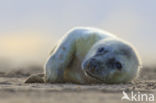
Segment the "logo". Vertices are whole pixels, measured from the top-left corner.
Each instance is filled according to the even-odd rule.
[[[129,96],[124,90],[122,93],[123,95],[121,99],[123,102],[123,100],[132,101],[137,101],[141,102],[139,101],[153,102],[154,100],[154,94],[149,94],[138,92],[133,92],[132,90]]]

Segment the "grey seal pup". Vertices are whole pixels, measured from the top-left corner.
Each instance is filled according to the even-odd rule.
[[[83,84],[100,83],[123,83],[131,81],[135,78],[136,78],[139,73],[139,72],[141,65],[141,61],[139,57],[137,52],[131,44],[123,40],[108,32],[99,29],[87,27],[76,27],[67,32],[58,42],[51,52],[45,64],[44,69],[44,73],[42,74],[35,74],[29,77],[25,82],[28,83],[34,83],[38,82],[43,83],[62,83],[66,82]]]

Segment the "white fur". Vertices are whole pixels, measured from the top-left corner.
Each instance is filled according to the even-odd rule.
[[[92,28],[79,27],[75,28],[66,33],[63,37],[58,43],[50,55],[45,65],[45,69],[46,79],[47,82],[53,82],[60,81],[64,79],[64,72],[67,68],[68,66],[68,69],[74,70],[75,68],[82,69],[81,67],[81,63],[85,60],[85,57],[88,53],[88,57],[92,54],[94,50],[90,50],[97,42],[101,40],[112,39],[116,40],[116,39],[120,40],[117,37],[108,32],[93,28]],[[134,62],[129,63],[127,61],[125,65],[128,65],[129,68],[125,69],[128,70],[129,74],[127,74],[127,77],[130,78],[135,77],[134,72],[138,72],[137,68],[138,70],[140,63],[140,59],[138,64],[137,64]],[[83,83],[85,82],[81,76],[73,72],[73,73],[69,75],[73,78],[75,78],[79,81]],[[71,62],[77,63],[78,67],[71,66],[71,67],[69,66]],[[134,67],[134,70],[130,69]],[[74,58],[73,60],[73,56],[75,56]],[[136,55],[136,59],[138,58]],[[118,47],[113,47],[116,48]],[[121,39],[120,41],[122,41]],[[121,77],[120,79],[122,79]],[[130,73],[131,72],[133,73]]]

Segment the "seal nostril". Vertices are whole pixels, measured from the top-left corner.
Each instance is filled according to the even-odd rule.
[[[121,70],[122,68],[122,66],[120,62],[116,62],[115,65],[118,70]]]

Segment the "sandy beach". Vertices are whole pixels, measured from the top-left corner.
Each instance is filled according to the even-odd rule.
[[[37,73],[42,72],[41,68],[18,69],[10,71],[4,72],[0,72],[0,102],[3,103],[109,103],[117,103],[121,102],[122,103],[128,102],[130,101],[126,100],[121,101],[121,97],[123,96],[122,91],[125,91],[129,96],[132,91],[136,93],[140,92],[141,93],[152,94],[156,96],[156,69],[154,68],[150,68],[144,67],[146,68],[143,68],[140,74],[140,77],[135,81],[131,83],[121,84],[100,84],[84,85],[65,83],[67,84],[41,84],[37,83],[31,84],[25,84],[24,81],[27,77],[33,73]]]

